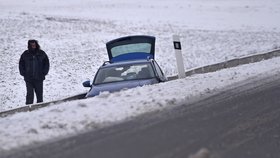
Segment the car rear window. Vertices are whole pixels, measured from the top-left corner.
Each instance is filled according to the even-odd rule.
[[[149,43],[134,43],[136,44],[132,44],[122,45],[114,47],[111,49],[112,57],[114,57],[124,54],[140,52],[143,53],[150,53],[151,49],[151,44]]]

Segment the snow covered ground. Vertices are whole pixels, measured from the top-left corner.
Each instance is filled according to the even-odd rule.
[[[106,42],[115,38],[128,35],[141,34],[156,36],[156,59],[168,76],[176,74],[175,57],[172,45],[172,36],[175,32],[181,36],[185,65],[186,69],[202,66],[223,61],[234,58],[262,52],[280,47],[280,24],[276,17],[280,17],[280,1],[274,0],[265,1],[257,0],[231,0],[227,1],[215,0],[181,0],[169,1],[155,0],[151,1],[145,0],[138,1],[120,0],[116,1],[108,0],[85,0],[81,1],[75,0],[60,1],[52,0],[27,0],[23,3],[16,0],[0,0],[0,20],[1,24],[0,33],[0,56],[1,60],[0,67],[0,111],[21,106],[25,104],[25,84],[18,71],[18,61],[21,54],[26,48],[27,40],[33,38],[38,39],[43,49],[48,53],[51,64],[50,72],[45,82],[44,101],[50,101],[74,95],[86,91],[81,84],[87,78],[92,78],[102,62],[108,59],[105,47]]]
[[[266,52],[280,47],[280,21],[276,19],[280,16],[280,1],[276,0],[184,0],[152,0],[137,0],[133,1],[127,0],[85,0],[81,1],[75,0],[25,0],[24,3],[16,0],[0,0],[0,60],[0,111],[23,106],[25,101],[25,84],[18,71],[18,61],[21,54],[26,48],[27,40],[34,38],[38,40],[43,50],[48,54],[51,64],[51,69],[44,83],[44,101],[51,101],[88,91],[80,84],[87,78],[92,78],[98,68],[107,58],[105,42],[122,36],[140,34],[156,36],[156,59],[168,76],[176,74],[175,58],[172,41],[172,35],[177,34],[181,35],[185,68],[189,69],[253,54]],[[278,77],[280,64],[279,57],[271,60],[202,75],[195,75],[187,78],[156,85],[133,89],[119,93],[110,94],[104,93],[98,97],[80,101],[69,102],[28,113],[22,113],[0,119],[0,150],[8,149],[70,134],[93,128],[98,128],[148,112],[176,106],[203,98],[221,91],[230,85],[255,78],[260,79],[266,76]]]

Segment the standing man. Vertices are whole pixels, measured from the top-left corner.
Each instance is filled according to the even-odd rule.
[[[47,54],[42,50],[41,50],[37,40],[29,40],[28,43],[28,50],[25,50],[20,57],[19,66],[20,75],[22,75],[23,76],[26,83],[27,92],[26,97],[26,104],[33,104],[34,96],[34,92],[35,90],[37,101],[37,103],[43,102],[43,80],[45,80],[45,76],[48,74],[49,68],[49,60]]]

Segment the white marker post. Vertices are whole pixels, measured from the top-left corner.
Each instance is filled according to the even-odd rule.
[[[178,35],[173,35],[173,42],[175,51],[175,55],[177,64],[178,74],[178,78],[185,78],[186,76],[184,68],[183,58],[181,48],[181,43]]]

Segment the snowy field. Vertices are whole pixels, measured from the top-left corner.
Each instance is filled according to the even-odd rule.
[[[142,34],[156,36],[156,59],[165,72],[167,76],[176,75],[175,57],[172,40],[172,35],[177,34],[181,36],[185,66],[185,70],[254,54],[261,53],[280,48],[280,10],[280,0],[274,0],[175,0],[133,0],[82,0],[25,0],[24,3],[16,0],[0,0],[0,60],[0,111],[23,106],[25,102],[25,84],[18,70],[18,63],[21,53],[26,49],[28,40],[33,38],[38,40],[42,48],[49,55],[51,67],[44,83],[44,101],[50,101],[67,97],[88,91],[80,84],[88,78],[92,78],[100,65],[108,59],[105,47],[106,42],[122,36]],[[212,95],[221,91],[225,88],[234,84],[253,79],[261,79],[266,76],[279,77],[280,59],[276,58],[270,60],[202,75],[195,75],[187,78],[156,85],[137,88],[119,93],[110,94],[105,93],[98,97],[80,101],[69,102],[28,113],[23,113],[0,119],[0,151],[16,147],[63,136],[94,128],[100,128],[125,119],[129,119],[141,114],[187,103]]]
[[[26,49],[28,39],[37,39],[44,51],[48,54],[51,64],[51,68],[44,85],[44,101],[56,100],[87,91],[81,83],[88,78],[92,79],[99,66],[108,59],[105,47],[106,42],[122,36],[140,34],[156,36],[156,59],[168,76],[176,74],[175,57],[172,45],[172,34],[180,34],[184,53],[185,68],[189,69],[223,61],[252,54],[260,53],[280,47],[280,26],[278,18],[280,14],[280,1],[274,0],[263,1],[259,0],[184,0],[164,0],[143,0],[139,1],[121,0],[85,0],[81,1],[75,0],[25,0],[24,3],[17,0],[0,0],[0,56],[1,60],[0,67],[0,111],[23,106],[25,102],[25,83],[19,74],[18,63],[21,53]]]

